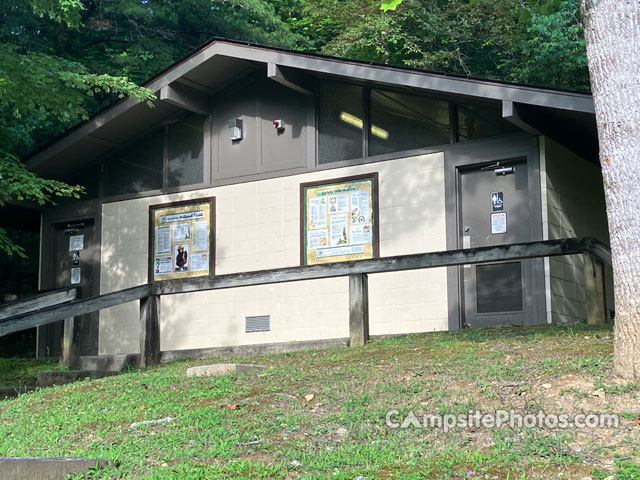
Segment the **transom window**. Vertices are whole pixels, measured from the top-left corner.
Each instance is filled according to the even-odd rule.
[[[438,98],[401,92],[389,91],[331,81],[321,81],[319,85],[318,114],[318,160],[320,164],[384,155],[470,140],[517,132],[518,128],[502,118],[500,107],[494,104],[477,103],[459,104]]]
[[[204,182],[204,124],[207,116],[193,114],[154,132],[130,144],[105,161],[106,178],[105,187],[105,195],[110,196],[143,192],[183,186],[200,184]]]

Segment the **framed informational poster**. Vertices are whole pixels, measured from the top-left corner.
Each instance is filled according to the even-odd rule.
[[[376,258],[379,254],[378,217],[378,173],[369,174],[324,181],[301,184],[301,265],[307,265]]]
[[[154,205],[149,206],[150,223],[149,250],[149,281],[156,281],[214,275],[214,269],[215,240],[214,229],[215,197]]]

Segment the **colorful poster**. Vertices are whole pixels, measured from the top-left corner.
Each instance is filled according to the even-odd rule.
[[[171,273],[172,265],[171,256],[166,257],[156,257],[154,264],[154,272],[157,276],[157,274],[164,274]]]
[[[347,230],[349,225],[348,218],[348,214],[336,214],[330,216],[330,245],[332,246],[349,245]]]
[[[358,225],[352,226],[350,230],[350,234],[351,244],[362,244],[371,243],[372,239],[371,225],[367,224],[368,225]]]
[[[329,214],[342,213],[349,213],[349,194],[340,194],[342,195],[329,196]]]
[[[189,268],[190,256],[189,258],[190,250],[190,245],[187,243],[182,243],[178,244],[174,244],[173,249],[173,266],[174,272],[188,272]]]
[[[307,232],[308,238],[307,243],[309,248],[313,248],[315,249],[320,248],[324,248],[328,246],[328,229],[321,229],[319,230],[311,230]]]
[[[357,224],[369,223],[370,211],[370,192],[366,191],[359,191],[351,193],[351,211],[352,223]]]
[[[378,255],[376,230],[377,226],[376,206],[377,174],[371,174],[332,181],[308,183],[301,185],[304,212],[301,220],[303,229],[303,245],[302,264],[313,264],[374,258]]]
[[[201,200],[180,202],[170,204],[154,205],[150,206],[150,233],[152,240],[152,250],[149,254],[149,275],[150,281],[157,281],[211,275],[213,271],[214,240],[213,227],[214,197]]]

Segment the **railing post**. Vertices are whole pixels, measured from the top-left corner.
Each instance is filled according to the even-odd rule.
[[[142,368],[158,364],[160,360],[160,337],[159,314],[159,295],[151,295],[140,299],[140,359],[139,366]]]
[[[61,354],[59,360],[59,365],[62,367],[69,367],[76,363],[76,352],[74,342],[74,333],[75,317],[64,319],[61,349]]]
[[[584,253],[584,266],[585,288],[587,311],[587,324],[599,324],[607,321],[606,308],[606,294],[605,285],[604,264],[596,257],[589,253]]]
[[[349,346],[363,346],[369,339],[369,323],[368,300],[368,280],[366,274],[349,274],[350,322],[349,326],[350,334]]]

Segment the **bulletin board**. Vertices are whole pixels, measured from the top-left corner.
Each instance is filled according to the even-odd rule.
[[[208,198],[154,205],[149,206],[149,281],[157,281],[214,275],[215,235],[215,197]]]
[[[379,256],[378,213],[378,173],[369,174],[324,181],[301,184],[301,265],[308,265],[375,258]]]

